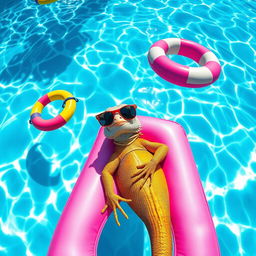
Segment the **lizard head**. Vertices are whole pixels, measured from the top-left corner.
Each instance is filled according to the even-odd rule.
[[[117,106],[108,108],[103,112],[97,115],[96,117],[99,122],[104,128],[104,133],[107,138],[116,140],[117,139],[121,137],[125,137],[129,138],[129,136],[133,136],[134,134],[138,134],[141,128],[141,124],[136,116],[136,105],[132,105],[122,104]]]

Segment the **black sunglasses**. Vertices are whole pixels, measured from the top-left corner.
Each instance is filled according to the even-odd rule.
[[[134,119],[132,118],[136,117],[136,110],[137,106],[134,104],[132,105],[128,105],[124,106],[119,109],[112,111],[106,111],[97,115],[96,116],[96,117],[99,122],[101,126],[108,126],[112,124],[114,119],[114,115],[115,113],[119,113],[124,119],[129,120]]]

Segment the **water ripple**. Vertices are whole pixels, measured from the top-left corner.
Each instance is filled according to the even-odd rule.
[[[0,255],[17,255],[38,256],[46,254],[52,235],[60,215],[95,139],[98,127],[94,114],[110,106],[124,102],[135,103],[139,106],[139,114],[172,120],[181,123],[187,132],[207,197],[216,228],[222,256],[254,255],[256,250],[255,195],[256,177],[255,88],[255,32],[256,28],[255,1],[222,0],[217,2],[206,0],[195,1],[107,0],[60,0],[50,5],[38,6],[31,0],[18,1],[10,0],[1,5],[0,48],[1,57],[0,68],[0,203]],[[202,44],[214,52],[220,60],[222,67],[221,77],[212,86],[199,89],[182,88],[168,83],[155,74],[150,67],[146,57],[149,47],[157,40],[169,37],[182,37]],[[67,125],[56,131],[46,133],[37,130],[28,123],[29,115],[34,102],[42,95],[54,89],[66,89],[80,99],[74,116]],[[126,207],[131,217],[129,222],[121,218],[122,229],[116,229],[112,215],[103,233],[99,247],[99,255],[104,255],[106,245],[113,255],[139,255],[150,256],[148,235],[139,219]],[[61,103],[54,102],[44,110],[44,118],[51,118],[60,111]],[[173,55],[173,60],[189,65],[194,65],[193,61]],[[31,155],[31,151],[37,145],[44,145],[40,151]],[[48,177],[58,177],[58,182],[48,183]],[[37,161],[44,163],[45,169],[40,171]],[[117,239],[108,239],[109,232]],[[35,169],[41,173],[35,175]]]

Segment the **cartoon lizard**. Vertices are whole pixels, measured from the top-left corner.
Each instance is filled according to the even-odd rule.
[[[141,125],[136,115],[136,105],[129,105],[124,104],[110,108],[95,117],[104,128],[104,133],[107,138],[112,139],[115,145],[115,150],[102,172],[102,181],[105,193],[106,203],[102,210],[102,214],[109,208],[113,210],[116,223],[120,226],[117,213],[117,208],[128,219],[127,215],[119,204],[119,201],[127,202],[130,206],[146,225],[150,236],[152,252],[152,256],[167,256],[172,255],[172,238],[171,227],[170,206],[168,189],[164,173],[159,164],[165,159],[168,149],[166,145],[150,141],[140,138]],[[114,193],[114,183],[115,182],[122,196],[120,196]]]

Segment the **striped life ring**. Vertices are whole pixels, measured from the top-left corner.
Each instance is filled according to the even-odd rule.
[[[73,115],[76,109],[76,103],[78,100],[70,93],[64,90],[57,90],[48,93],[40,98],[34,105],[31,112],[30,117],[30,123],[34,125],[37,129],[45,131],[49,131],[57,129],[61,127],[66,124]],[[41,116],[41,114],[45,106],[49,103],[56,100],[64,100],[62,107],[64,108],[62,112],[57,116],[53,118],[48,120],[44,120]]]
[[[201,45],[192,41],[176,38],[169,38],[158,41],[152,45],[149,51],[148,55],[148,59],[150,64],[152,68],[159,76],[168,81],[174,84],[179,85],[185,87],[190,87],[194,88],[203,87],[211,84],[216,81],[219,76],[221,69],[220,63],[214,53],[213,53],[208,49]],[[202,67],[189,67],[175,62],[169,59],[166,55],[170,54],[176,54],[184,56],[192,59],[198,63]]]

